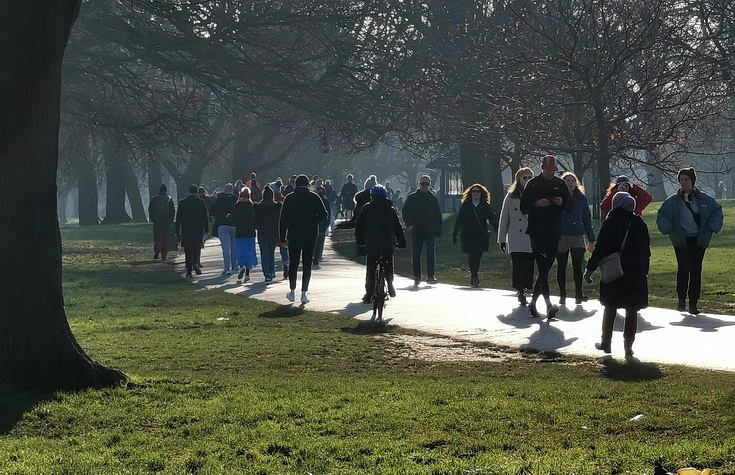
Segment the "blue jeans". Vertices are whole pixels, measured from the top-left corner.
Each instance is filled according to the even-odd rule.
[[[223,225],[218,227],[218,235],[221,245],[225,271],[232,270],[236,270],[236,242],[235,240],[236,230],[235,226]]]
[[[263,273],[265,277],[275,277],[275,258],[274,260],[275,249],[278,243],[278,238],[267,238],[260,237],[258,241],[261,257]]]
[[[411,237],[412,257],[414,280],[421,280],[421,256],[424,245],[426,246],[427,272],[427,277],[430,278],[435,277],[436,239],[436,237],[419,237],[412,234]]]

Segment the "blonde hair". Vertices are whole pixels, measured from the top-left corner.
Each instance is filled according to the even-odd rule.
[[[509,193],[514,197],[518,197],[519,193],[523,189],[523,185],[520,184],[520,179],[525,175],[529,175],[534,176],[533,169],[526,167],[517,170],[514,177],[514,181],[508,189],[508,193]]]

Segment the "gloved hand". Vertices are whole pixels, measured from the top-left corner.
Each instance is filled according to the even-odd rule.
[[[457,241],[457,235],[453,235],[452,238],[452,244],[456,245]]]
[[[584,280],[589,284],[593,284],[592,273],[590,270],[586,270],[584,274]]]
[[[504,242],[500,242],[502,243],[499,243],[500,250],[504,253],[507,253],[507,244]]]

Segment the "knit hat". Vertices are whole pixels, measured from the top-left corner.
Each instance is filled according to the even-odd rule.
[[[159,188],[159,194],[163,194],[167,193],[167,189],[166,185],[162,184]]]
[[[677,181],[678,181],[682,174],[687,175],[690,179],[692,183],[692,185],[695,185],[696,181],[696,173],[694,168],[692,167],[688,167],[690,168],[683,168],[679,170],[677,177]]]
[[[547,155],[543,157],[542,162],[542,169],[547,170],[554,171],[558,171],[559,169],[557,165],[556,158],[556,157],[552,155]]]
[[[635,211],[636,201],[629,193],[625,192],[618,192],[613,196],[612,203],[612,209],[621,208],[631,212]]]
[[[627,176],[623,175],[620,175],[616,180],[615,185],[618,186],[625,183],[626,184],[630,185],[630,180]]]
[[[309,180],[307,176],[303,174],[301,174],[296,177],[295,184],[296,187],[308,187],[309,185]]]

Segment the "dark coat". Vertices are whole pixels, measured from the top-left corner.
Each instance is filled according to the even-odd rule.
[[[379,253],[392,254],[395,246],[402,248],[406,246],[406,237],[396,211],[393,207],[390,200],[380,197],[374,197],[370,202],[364,205],[355,224],[355,233],[356,241],[359,246],[365,246],[368,254]]]
[[[255,237],[256,235],[253,216],[253,204],[249,201],[239,201],[232,207],[230,219],[231,225],[236,227],[236,237]]]
[[[231,194],[219,193],[211,207],[211,213],[214,218],[214,223],[213,227],[215,230],[222,225],[230,225],[229,215],[230,215],[233,205],[237,202],[237,198]]]
[[[348,182],[342,185],[340,193],[341,204],[343,209],[355,209],[354,198],[358,191],[357,185],[352,182]]]
[[[318,223],[328,217],[323,201],[317,194],[304,187],[296,187],[294,191],[286,196],[282,205],[279,221],[279,233],[281,242],[295,243],[300,247],[316,241],[318,233]]]
[[[262,201],[253,205],[254,224],[258,233],[259,238],[279,239],[278,230],[279,218],[282,206],[281,203]]]
[[[608,284],[600,282],[600,301],[604,306],[637,310],[648,307],[648,287],[647,278],[649,270],[651,252],[650,247],[650,239],[648,229],[641,217],[625,210],[618,208],[611,211],[601,227],[595,248],[587,264],[587,270],[593,272],[598,266],[599,261],[610,254],[619,251],[625,235],[626,229],[630,226],[627,240],[621,254],[621,262],[624,273],[623,277]]]
[[[484,252],[489,249],[490,235],[488,228],[488,224],[497,228],[497,216],[493,209],[486,202],[482,201],[475,207],[470,199],[460,205],[452,236],[455,242],[458,232],[460,236],[461,248],[463,252],[476,254]]]
[[[169,228],[175,217],[175,207],[174,202],[167,193],[159,193],[151,199],[148,209],[149,217],[155,228]],[[160,207],[158,206],[159,202],[164,202],[166,211],[165,213],[160,213],[157,211]]]
[[[183,243],[190,242],[197,242],[201,244],[203,235],[209,232],[209,222],[206,204],[195,194],[190,194],[179,201],[176,217],[176,233],[180,238]]]
[[[413,226],[411,233],[415,236],[421,238],[440,237],[442,230],[442,217],[437,197],[431,192],[422,192],[418,190],[407,196],[402,212],[404,222],[406,226]]]
[[[546,241],[558,243],[562,234],[562,211],[571,211],[573,206],[572,198],[564,180],[555,176],[549,179],[540,175],[531,179],[527,184],[521,196],[520,208],[522,213],[528,215],[527,233],[534,238],[539,238]],[[556,197],[562,197],[562,206],[553,205],[539,208],[535,207],[535,203],[540,199],[552,199]]]

